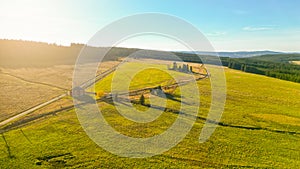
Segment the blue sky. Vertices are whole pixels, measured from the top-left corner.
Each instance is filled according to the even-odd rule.
[[[217,51],[265,50],[286,51],[300,51],[300,1],[294,0],[207,0],[192,1],[150,0],[128,0],[126,1],[116,0],[99,1],[93,0],[5,0],[0,0],[0,38],[13,39],[19,39],[41,41],[60,44],[67,45],[71,42],[86,43],[95,33],[106,25],[125,16],[147,12],[156,12],[174,15],[187,21],[197,27],[210,41]],[[151,37],[151,42],[147,38],[128,41],[119,46],[132,47],[151,48],[169,50],[183,50],[175,45],[152,45],[162,43],[171,43],[171,41]]]

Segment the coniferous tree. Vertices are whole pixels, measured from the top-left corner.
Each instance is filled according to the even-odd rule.
[[[145,105],[145,98],[143,94],[140,96],[140,100],[139,100],[141,105]]]

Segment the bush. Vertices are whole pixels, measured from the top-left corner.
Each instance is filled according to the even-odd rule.
[[[104,96],[105,92],[104,94],[104,91],[101,90],[97,92],[97,96],[100,98]]]

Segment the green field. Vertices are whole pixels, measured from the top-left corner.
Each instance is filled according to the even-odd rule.
[[[171,71],[167,70],[167,66],[163,65],[153,64],[128,62],[124,64],[115,72],[109,75],[108,77],[97,83],[94,87],[96,91],[102,90],[106,92],[110,92],[112,88],[118,91],[124,91],[128,90],[134,90],[143,88],[148,87],[154,87],[160,85],[165,85],[169,83],[174,82],[172,77],[181,78],[191,77],[191,75],[182,73],[175,71]],[[128,83],[128,86],[124,85],[124,84]]]
[[[110,153],[99,147],[89,139],[81,127],[74,110],[62,112],[54,116],[39,120],[27,126],[3,134],[0,143],[0,168],[57,168],[61,167],[78,168],[185,168],[240,168],[244,167],[257,168],[296,168],[300,166],[300,128],[299,124],[300,116],[300,84],[248,73],[230,69],[225,69],[227,84],[227,97],[225,109],[219,126],[209,140],[204,143],[199,143],[199,136],[210,106],[210,82],[208,78],[197,82],[201,95],[201,105],[197,120],[189,134],[176,146],[163,154],[144,159],[128,158],[119,157]],[[177,116],[176,111],[166,111],[155,121],[145,124],[134,123],[120,116],[112,104],[102,102],[99,103],[102,113],[110,124],[118,131],[126,135],[136,137],[147,137],[162,133],[173,123]],[[166,71],[166,65],[153,65],[153,69],[147,73],[140,72],[131,83],[131,89],[136,89],[157,84],[166,83],[170,80],[170,76],[155,70],[156,66]],[[102,90],[109,91],[112,75],[95,85],[96,90]],[[167,107],[173,110],[180,107],[179,102],[169,100]],[[136,63],[128,66],[143,66]],[[169,72],[179,76],[179,72]],[[175,91],[176,96],[180,91]]]

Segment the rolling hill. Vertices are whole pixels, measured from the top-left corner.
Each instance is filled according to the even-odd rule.
[[[57,168],[61,167],[76,168],[182,168],[258,168],[267,168],[271,166],[275,168],[297,168],[300,164],[299,153],[300,149],[299,140],[300,128],[299,124],[300,118],[299,110],[300,84],[248,73],[231,69],[225,69],[227,80],[227,103],[219,126],[207,142],[200,144],[198,139],[210,106],[210,82],[208,78],[197,82],[201,96],[201,104],[196,122],[190,132],[183,141],[173,148],[163,154],[148,158],[124,158],[111,154],[98,146],[90,140],[81,127],[74,110],[65,111],[53,116],[40,119],[20,128],[2,134],[0,142],[0,168]],[[135,123],[121,116],[112,104],[104,102],[98,103],[107,122],[118,131],[129,136],[138,137],[148,137],[162,132],[177,119],[177,110],[181,103],[169,100],[168,109],[158,119],[150,123],[142,124]],[[152,71],[139,78],[152,78],[156,76],[157,71]],[[98,86],[105,86],[113,76],[109,76],[98,84]],[[161,65],[162,69],[166,69],[166,65]],[[134,106],[143,109],[141,105]],[[138,83],[143,79],[138,79]]]
[[[81,50],[84,46],[83,44],[76,44],[72,43],[71,46],[59,46],[55,44],[50,44],[46,43],[29,41],[13,40],[0,40],[0,67],[11,68],[36,67],[47,67],[61,65],[74,65],[79,54]],[[128,56],[130,54],[136,51],[136,49],[118,48],[112,48],[107,54],[103,61],[112,61],[116,60],[120,57]],[[109,48],[99,47],[93,47],[87,46],[88,54],[94,57],[86,63],[94,62],[98,61],[98,54],[104,51]]]

